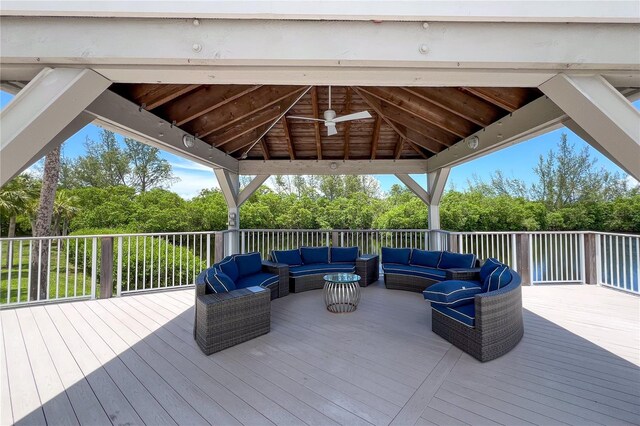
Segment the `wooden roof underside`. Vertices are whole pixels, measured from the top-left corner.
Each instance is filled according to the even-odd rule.
[[[126,98],[236,158],[261,159],[411,159],[428,158],[542,95],[537,89],[521,88],[426,87],[344,87],[332,86],[332,107],[339,116],[364,110],[370,111],[372,118],[337,124],[337,135],[327,137],[325,124],[286,118],[293,115],[320,118],[328,106],[328,87],[324,86],[221,85],[123,84],[117,84],[112,89]]]

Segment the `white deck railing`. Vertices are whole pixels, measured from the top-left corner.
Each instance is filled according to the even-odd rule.
[[[598,284],[612,287],[617,289],[639,294],[640,264],[640,236],[636,235],[609,233],[598,233],[596,239],[596,261],[599,267],[598,280]]]
[[[193,285],[198,273],[224,255],[224,242],[234,237],[232,232],[208,232],[98,235],[32,238],[0,238],[1,277],[0,282],[0,306],[101,297]],[[554,283],[583,283],[587,281],[629,292],[639,294],[638,282],[640,277],[640,235],[582,232],[453,232],[418,229],[400,230],[287,230],[263,229],[238,231],[240,252],[258,251],[266,259],[272,250],[324,245],[343,246],[357,246],[362,253],[381,254],[381,247],[398,247],[431,248],[475,253],[481,258],[494,257],[520,271],[526,271],[531,284]],[[588,253],[587,238],[594,248]]]

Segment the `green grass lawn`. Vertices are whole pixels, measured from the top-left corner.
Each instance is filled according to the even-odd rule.
[[[50,299],[87,295],[91,295],[91,271],[89,266],[85,272],[79,262],[77,272],[72,261],[66,264],[66,252],[62,249],[60,253],[60,260],[58,264],[58,248],[54,245],[51,250],[49,269],[49,279],[48,294]],[[8,242],[2,242],[2,251],[0,273],[0,305],[18,302],[18,289],[20,294],[20,302],[28,301],[29,258],[28,253],[28,242],[23,247],[22,255],[20,258],[18,245],[14,243],[12,259],[12,267],[8,269]],[[11,278],[9,282],[9,273],[11,269]],[[21,268],[21,275],[19,280],[19,272]],[[41,282],[41,286],[47,283]],[[34,254],[38,252],[34,249]]]

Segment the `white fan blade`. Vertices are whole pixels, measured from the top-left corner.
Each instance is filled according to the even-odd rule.
[[[372,118],[371,114],[367,111],[363,111],[357,113],[349,114],[344,116],[336,117],[333,121],[337,123],[337,122],[341,122],[354,120],[361,119]]]
[[[330,136],[337,134],[336,126],[334,125],[327,125],[327,135]]]
[[[310,117],[292,116],[286,116],[287,119],[295,119],[304,120],[315,121],[324,123],[325,121],[326,120]]]

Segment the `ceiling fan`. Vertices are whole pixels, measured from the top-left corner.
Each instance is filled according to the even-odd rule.
[[[329,86],[329,109],[323,112],[324,119],[320,119],[313,117],[287,116],[287,119],[296,119],[321,122],[327,127],[327,135],[330,136],[337,134],[336,125],[337,123],[361,119],[371,118],[371,115],[367,110],[338,117],[337,118],[336,113],[331,107],[331,86]]]

